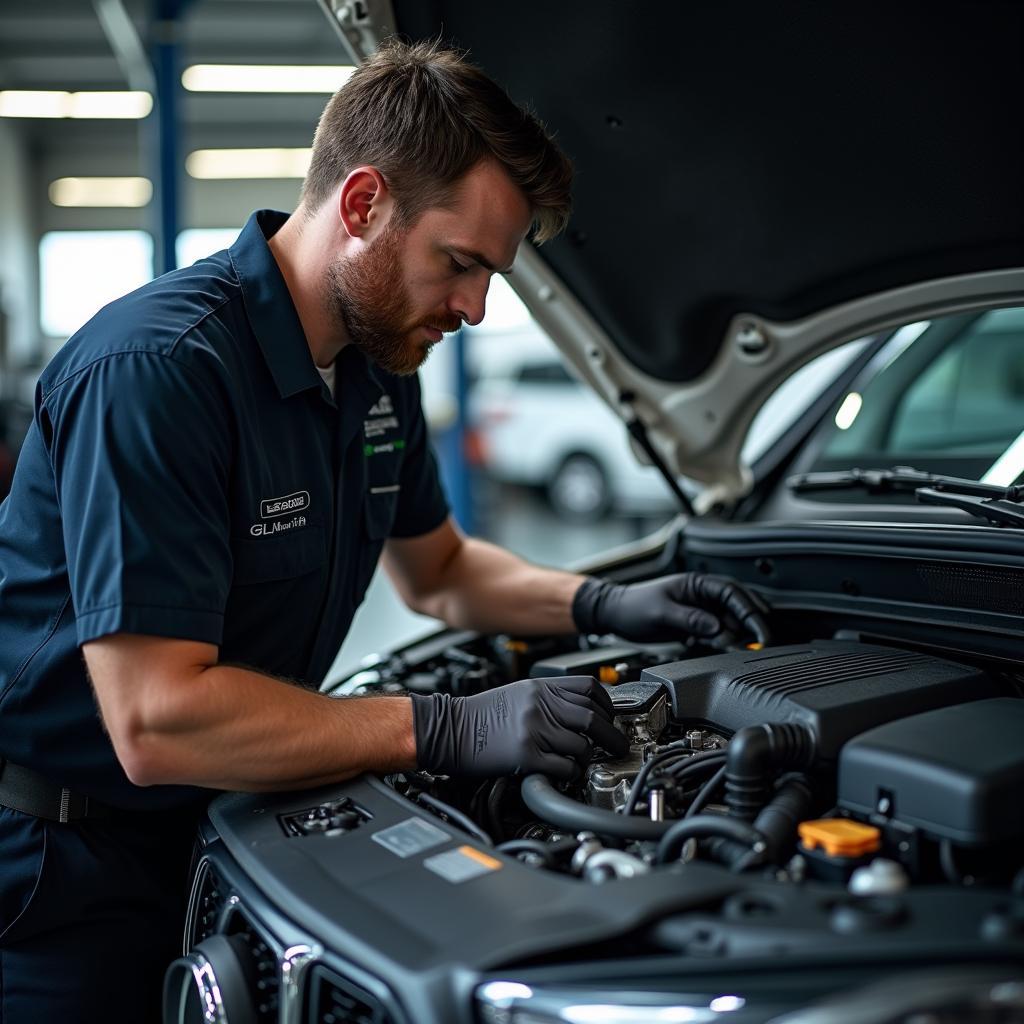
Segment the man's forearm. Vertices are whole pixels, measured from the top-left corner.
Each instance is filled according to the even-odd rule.
[[[330,698],[243,668],[216,664],[184,682],[154,691],[155,704],[142,708],[132,739],[129,774],[137,784],[175,783],[244,791],[276,790],[309,787],[345,779],[366,770],[391,771],[415,768],[415,747],[410,700],[403,698]]]
[[[572,600],[584,577],[572,573],[535,566],[495,545],[473,538],[466,538],[445,568],[439,587],[419,603],[418,610],[441,619],[453,627],[489,632],[496,631],[527,635],[542,633],[569,633],[575,630],[571,612]]]

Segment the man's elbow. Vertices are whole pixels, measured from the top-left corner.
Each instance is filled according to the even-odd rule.
[[[170,686],[145,689],[127,704],[104,715],[104,722],[117,759],[130,782],[139,787],[186,782],[181,739],[187,735],[188,725],[178,701],[168,698],[178,696],[180,691]]]
[[[133,785],[140,787],[146,787],[175,781],[168,777],[165,761],[159,754],[159,741],[156,736],[146,731],[138,721],[132,723],[122,722],[115,728],[107,728],[117,758],[126,776]]]

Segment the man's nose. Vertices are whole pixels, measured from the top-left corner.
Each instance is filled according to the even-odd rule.
[[[486,297],[490,281],[490,276],[481,275],[481,279],[473,282],[462,282],[449,301],[449,309],[463,320],[468,326],[475,326],[483,320],[485,313]]]

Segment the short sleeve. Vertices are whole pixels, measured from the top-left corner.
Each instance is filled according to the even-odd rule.
[[[207,377],[167,354],[135,351],[108,355],[54,386],[42,400],[39,418],[50,456],[62,520],[67,566],[79,644],[115,632],[140,633],[220,644],[232,572],[227,493],[233,445],[227,399]]]
[[[427,533],[441,524],[449,514],[449,507],[440,482],[437,463],[429,438],[429,433],[421,405],[419,378],[414,376],[408,383],[406,421],[409,425],[405,442],[405,453],[402,464],[398,505],[390,533],[393,537],[411,537]]]

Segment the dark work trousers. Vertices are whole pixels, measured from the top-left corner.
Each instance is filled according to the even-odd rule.
[[[160,1024],[161,990],[164,970],[180,952],[186,902],[185,885],[198,816],[133,814],[113,819],[89,819],[63,824],[46,821],[0,806],[0,1023],[7,1024]]]

